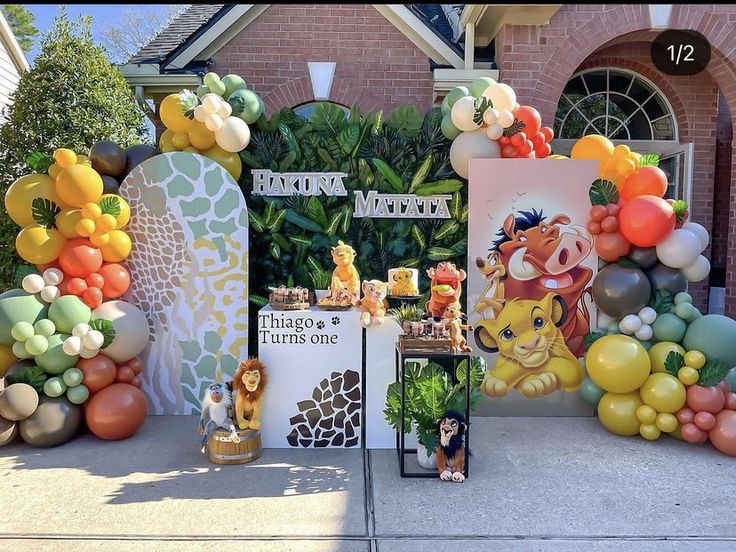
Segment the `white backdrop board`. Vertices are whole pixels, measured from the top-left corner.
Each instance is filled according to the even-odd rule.
[[[562,241],[557,247],[548,244],[524,243],[528,255],[536,255],[537,276],[530,280],[510,282],[513,277],[508,268],[508,259],[499,259],[497,244],[510,238],[504,236],[504,222],[511,213],[515,216],[515,229],[548,225],[559,214],[571,220],[553,224],[560,235],[580,237],[592,248],[592,238],[586,231],[590,207],[588,191],[593,181],[599,177],[597,161],[546,159],[534,160],[518,159],[474,159],[470,162],[469,183],[468,259],[468,312],[470,324],[476,325],[479,320],[494,318],[493,309],[478,301],[505,298],[539,299],[550,291],[559,293],[566,301],[579,295],[590,285],[597,271],[598,258],[593,250],[581,259],[573,247],[566,250]],[[512,390],[506,397],[486,399],[480,410],[486,415],[522,416],[539,415],[549,416],[592,415],[594,410],[574,393],[554,392],[541,398],[530,400]],[[588,295],[583,294],[581,299],[569,307],[568,316],[575,316],[576,311],[587,312],[591,326],[595,328],[596,310]],[[481,351],[475,342],[473,334],[469,331],[469,341],[475,353],[486,357],[489,371],[494,365],[497,355]],[[581,340],[587,330],[583,322],[573,333],[573,339]],[[505,275],[500,279],[501,272],[489,268],[500,263],[505,266]],[[527,269],[531,264],[526,260],[523,268]],[[547,273],[546,266],[554,267]]]
[[[373,449],[393,449],[396,443],[395,437],[397,433],[386,422],[383,412],[385,406],[388,386],[396,380],[395,355],[395,346],[399,336],[402,332],[398,323],[393,318],[387,317],[383,325],[366,328],[366,341],[365,402],[366,448]]]

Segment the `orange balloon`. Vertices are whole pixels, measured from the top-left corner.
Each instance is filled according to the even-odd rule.
[[[628,199],[642,195],[653,195],[661,198],[666,194],[668,182],[666,175],[662,170],[654,166],[646,165],[633,172],[624,182],[620,191],[621,197]]]
[[[594,237],[596,253],[606,262],[617,262],[619,258],[627,255],[630,251],[631,245],[620,232],[604,232]]]
[[[59,264],[66,276],[72,276],[85,277],[91,273],[98,272],[102,264],[102,255],[99,249],[95,247],[86,239],[75,239],[66,242],[59,256]]]
[[[101,289],[104,299],[110,299],[120,297],[128,290],[131,281],[129,273],[125,267],[117,263],[106,263],[100,268],[99,273],[104,280],[104,284]]]
[[[130,367],[126,366],[122,366],[117,370],[116,382],[121,383],[131,383],[135,376],[134,372]]]
[[[731,410],[722,410],[716,417],[716,426],[709,431],[708,435],[713,446],[722,453],[731,456],[736,456],[736,412]]]
[[[140,429],[146,418],[148,407],[147,400],[142,391],[133,385],[125,383],[115,383],[105,388],[91,397],[86,405],[85,416],[86,422],[91,432],[99,438],[107,440],[118,440],[125,439],[133,435]]]
[[[675,214],[671,206],[663,199],[650,195],[643,195],[632,198],[625,203],[619,212],[619,225],[621,233],[631,244],[642,247],[649,247],[654,246],[665,239],[674,230],[676,222]]]
[[[108,357],[103,354],[99,354],[89,359],[80,359],[76,366],[84,373],[83,384],[88,388],[91,394],[97,393],[108,386],[114,383],[117,373],[117,368],[114,362]]]

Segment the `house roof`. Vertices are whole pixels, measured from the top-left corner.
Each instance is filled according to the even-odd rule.
[[[29,69],[29,64],[13,33],[13,32],[2,13],[0,13],[0,41],[9,55],[18,72],[19,73]]]

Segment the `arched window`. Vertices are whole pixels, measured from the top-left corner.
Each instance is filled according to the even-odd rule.
[[[334,105],[338,107],[348,116],[350,112],[349,108],[342,105],[334,102],[324,101],[315,101],[311,102],[308,102],[293,108],[294,112],[298,115],[303,117],[309,119],[316,106],[320,104],[330,104]]]
[[[558,104],[555,120],[555,135],[561,139],[576,139],[588,134],[601,134],[615,141],[642,140],[677,140],[677,132],[672,108],[662,93],[649,81],[640,75],[626,70],[611,68],[587,70],[577,74],[567,83]]]

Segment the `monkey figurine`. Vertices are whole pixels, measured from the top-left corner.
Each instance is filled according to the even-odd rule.
[[[228,385],[221,383],[212,383],[208,388],[207,393],[202,402],[201,415],[199,425],[199,430],[202,436],[200,449],[202,454],[206,453],[208,442],[213,433],[219,428],[222,428],[230,431],[230,438],[236,444],[241,441],[233,421],[230,417],[229,410],[232,405],[232,399],[231,392]]]

